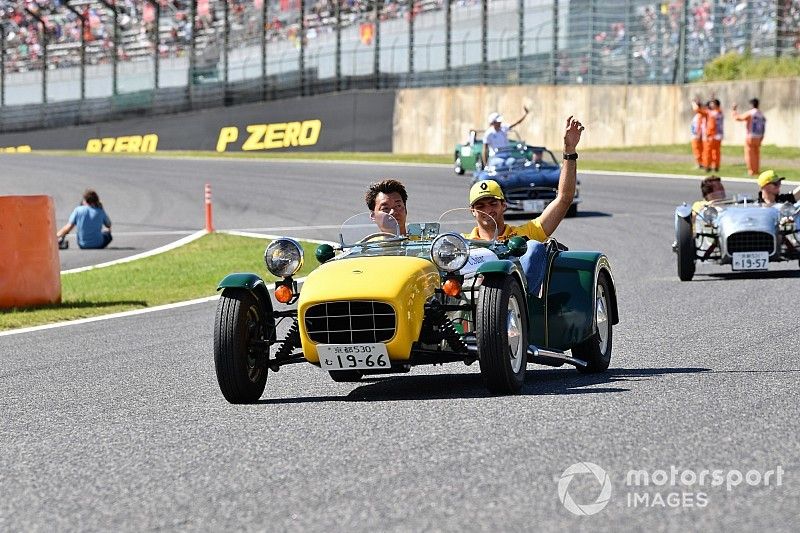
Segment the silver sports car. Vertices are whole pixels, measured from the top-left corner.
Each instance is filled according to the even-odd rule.
[[[678,276],[683,282],[693,279],[697,260],[731,265],[733,271],[767,271],[771,262],[794,260],[800,259],[800,202],[796,204],[787,203],[770,206],[754,202],[745,195],[701,205],[690,206],[685,203],[675,208],[675,224],[676,238],[673,248],[677,255]]]

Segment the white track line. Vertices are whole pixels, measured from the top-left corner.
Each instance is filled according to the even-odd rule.
[[[0,332],[0,337],[84,324],[94,322],[139,315],[209,302],[219,299],[219,294],[212,296],[146,308],[109,314],[100,316],[16,329]],[[62,272],[62,274],[80,272],[124,263],[165,252],[189,243],[206,234],[204,229],[168,245],[156,249],[119,260]],[[255,238],[268,239],[276,239],[280,236],[234,230],[220,230],[219,233]],[[336,244],[328,241],[305,239],[298,240],[320,244]],[[305,281],[305,277],[294,280],[300,285]]]
[[[61,274],[70,274],[92,270],[129,262],[159,254],[179,247],[198,239],[208,233],[204,229],[191,234],[183,238],[168,244],[142,253],[133,255],[116,260],[98,264],[61,271]]]

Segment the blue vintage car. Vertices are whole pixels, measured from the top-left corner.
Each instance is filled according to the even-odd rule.
[[[473,182],[490,179],[498,182],[503,190],[509,210],[513,213],[527,213],[536,214],[541,213],[556,196],[561,167],[552,152],[544,147],[527,145],[521,150],[517,145],[510,145],[497,151],[483,170],[474,176]],[[577,214],[578,205],[582,200],[580,196],[580,181],[578,181],[575,196],[566,216],[573,217]],[[518,156],[521,152],[531,154],[528,158]]]

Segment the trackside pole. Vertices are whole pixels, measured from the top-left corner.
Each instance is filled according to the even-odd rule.
[[[212,201],[211,188],[210,184],[206,183],[205,186],[205,230],[209,233],[214,232],[213,222],[212,207]]]

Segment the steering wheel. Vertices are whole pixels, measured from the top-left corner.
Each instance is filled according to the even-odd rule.
[[[387,237],[394,238],[398,236],[394,233],[384,232],[376,232],[368,235],[359,240],[358,243],[364,243],[370,240],[380,237]]]

